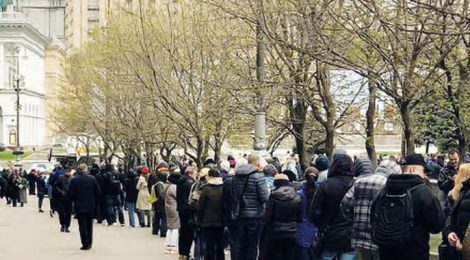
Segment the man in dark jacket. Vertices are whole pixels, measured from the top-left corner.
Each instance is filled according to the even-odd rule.
[[[70,200],[68,193],[72,176],[72,171],[69,167],[65,169],[65,174],[60,176],[59,177],[54,186],[54,194],[56,197],[56,202],[57,210],[59,214],[59,219],[61,227],[61,232],[70,232],[69,229],[71,220],[72,208],[72,203]]]
[[[274,188],[267,204],[265,219],[266,227],[267,249],[266,247],[267,259],[280,260],[296,260],[296,255],[297,241],[296,243],[297,223],[302,220],[301,201],[300,196],[296,194],[296,191],[285,174],[277,174],[274,178]]]
[[[320,238],[323,248],[318,248],[322,258],[332,259],[334,258],[343,259],[349,259],[354,256],[354,251],[351,247],[352,223],[341,214],[340,208],[340,204],[344,196],[353,184],[353,163],[351,157],[345,154],[335,154],[332,165],[329,170],[327,179],[321,183],[312,201],[310,208],[310,216],[312,221],[319,229],[324,236]]]
[[[439,187],[443,192],[446,197],[453,188],[454,186],[454,180],[458,170],[460,163],[460,155],[459,151],[455,149],[451,149],[448,153],[448,164],[444,167],[441,170],[438,177],[438,183]]]
[[[257,257],[258,246],[261,229],[261,221],[264,216],[265,210],[265,205],[269,197],[268,189],[263,175],[258,172],[262,171],[260,164],[260,158],[256,155],[251,155],[248,159],[248,164],[238,167],[230,183],[230,191],[224,194],[229,194],[228,199],[231,201],[227,204],[231,205],[232,239],[232,244],[234,253],[236,260],[255,260]]]
[[[191,246],[193,242],[195,232],[193,223],[191,223],[193,212],[189,206],[189,198],[192,185],[194,184],[197,177],[197,173],[196,169],[192,167],[188,167],[185,172],[183,176],[177,186],[177,209],[180,220],[180,226],[178,244],[179,255],[185,259],[189,259],[190,252]]]
[[[37,173],[36,169],[32,169],[28,175],[27,177],[29,185],[29,195],[36,195],[36,183]]]
[[[426,164],[422,155],[418,154],[412,154],[405,157],[405,165],[404,174],[392,174],[388,179],[384,188],[387,194],[403,194],[408,190],[419,185],[422,185],[416,188],[411,191],[414,212],[413,227],[411,227],[411,237],[404,247],[398,248],[380,248],[380,260],[408,259],[417,260],[428,260],[430,251],[429,242],[430,237],[429,233],[438,233],[445,227],[445,218],[442,209],[438,200],[428,186],[424,185],[425,171]]]
[[[109,225],[113,225],[116,221],[116,211],[118,214],[118,218],[121,226],[125,226],[124,220],[124,216],[122,208],[121,196],[123,179],[121,174],[115,170],[112,164],[106,165],[104,178],[103,183],[103,192],[105,195],[107,207],[108,215],[107,221]]]
[[[38,174],[37,178],[36,176],[37,190],[38,204],[39,212],[41,213],[45,212],[42,210],[43,202],[44,198],[48,191],[47,190],[47,185],[45,179],[44,173],[43,171],[39,171]]]
[[[88,174],[86,164],[83,163],[78,166],[77,172],[77,176],[71,180],[69,188],[69,196],[74,204],[74,212],[78,221],[80,236],[82,244],[81,250],[88,250],[92,248],[93,226],[93,219],[96,208],[97,202],[101,193],[101,191],[98,183],[94,177]]]
[[[224,260],[224,237],[223,214],[223,210],[222,189],[223,181],[218,170],[213,167],[209,170],[207,184],[201,188],[201,194],[198,203],[198,210],[197,215],[199,224],[202,229],[205,245],[205,250],[206,254],[204,259],[211,260]]]
[[[135,227],[135,210],[138,193],[139,192],[136,187],[138,181],[138,177],[133,169],[130,169],[129,173],[128,174],[124,185],[125,197],[126,206],[128,211],[129,219],[129,224],[131,227]]]

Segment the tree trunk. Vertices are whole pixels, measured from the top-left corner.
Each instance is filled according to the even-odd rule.
[[[375,126],[374,122],[376,111],[376,104],[377,92],[376,83],[369,80],[368,86],[369,88],[369,99],[368,106],[366,114],[366,140],[365,145],[369,159],[370,159],[375,170],[377,164],[377,156],[375,146],[374,133],[375,135]]]
[[[402,102],[400,106],[400,111],[403,127],[404,136],[405,144],[405,156],[411,154],[415,153],[415,139],[413,126],[413,122],[411,116],[410,106],[408,102]]]
[[[335,133],[334,132],[335,130],[333,126],[332,126],[325,129],[326,133],[325,142],[325,152],[331,163],[332,161],[333,163],[334,142]]]

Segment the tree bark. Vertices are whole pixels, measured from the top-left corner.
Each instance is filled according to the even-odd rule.
[[[369,159],[370,159],[375,170],[377,164],[377,156],[375,146],[375,142],[374,138],[375,132],[375,126],[374,122],[376,111],[376,106],[377,90],[376,83],[369,80],[368,86],[369,90],[369,99],[368,106],[366,114],[366,140],[365,145]]]
[[[402,102],[400,105],[400,111],[403,127],[404,138],[405,144],[405,152],[404,156],[415,153],[415,138],[414,133],[413,122],[411,116],[410,104],[407,102]]]

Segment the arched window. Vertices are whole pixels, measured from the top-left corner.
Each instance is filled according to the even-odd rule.
[[[10,129],[9,136],[9,141],[10,145],[16,145],[17,135],[16,137],[16,132],[13,128],[11,131]]]

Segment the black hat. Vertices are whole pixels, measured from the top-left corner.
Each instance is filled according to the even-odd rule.
[[[419,165],[425,167],[426,167],[426,163],[423,156],[420,154],[418,154],[414,153],[416,154],[411,154],[406,156],[404,162],[401,164],[406,165]]]

